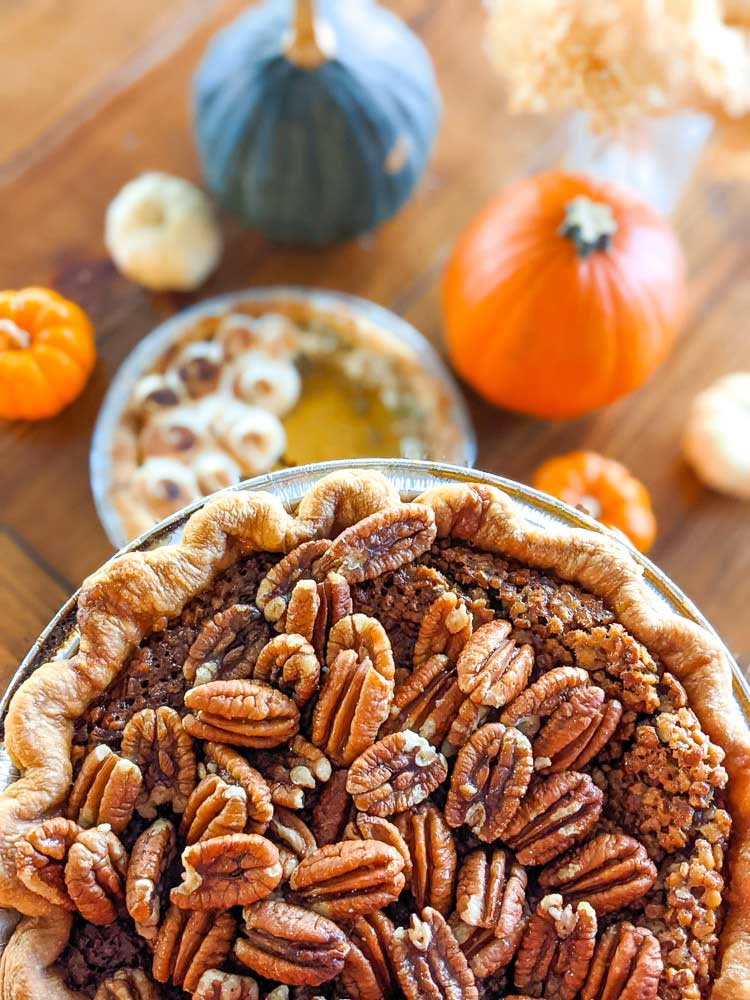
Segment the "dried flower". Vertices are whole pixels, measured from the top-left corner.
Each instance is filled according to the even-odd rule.
[[[575,109],[590,113],[594,130],[618,129],[643,116],[720,104],[729,114],[740,115],[750,110],[750,59],[744,30],[725,23],[720,0],[535,0],[486,0],[489,11],[487,46],[491,60],[507,82],[510,106],[513,112],[543,112]]]

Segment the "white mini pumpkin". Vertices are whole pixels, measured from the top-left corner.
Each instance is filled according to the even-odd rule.
[[[127,183],[108,206],[105,223],[105,242],[115,264],[131,280],[151,290],[191,290],[199,286],[216,267],[222,250],[221,234],[209,199],[199,188],[184,179],[159,172],[148,172]]]
[[[691,405],[683,440],[684,455],[700,479],[708,486],[720,492],[742,499],[750,500],[750,372],[737,372],[722,377],[696,396]]]

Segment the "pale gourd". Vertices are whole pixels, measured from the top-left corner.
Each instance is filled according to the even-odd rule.
[[[716,491],[750,501],[750,372],[736,372],[720,378],[696,396],[691,405],[683,437],[683,451],[687,460],[701,480]]]
[[[376,3],[339,0],[298,0],[295,6],[282,2],[266,2],[250,9],[215,37],[205,54],[194,80],[193,111],[195,135],[207,186],[227,208],[272,240],[319,244],[354,236],[387,219],[406,201],[425,168],[439,119],[439,97],[430,60],[419,39],[394,15]]]

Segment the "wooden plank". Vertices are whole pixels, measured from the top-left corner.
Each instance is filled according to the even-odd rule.
[[[131,0],[124,4],[114,0],[65,0],[64,4],[41,0],[29,0],[5,5],[0,10],[0,36],[3,40],[3,87],[0,96],[0,111],[4,125],[0,138],[0,177],[12,175],[77,127],[116,93],[168,55],[214,10],[219,0],[161,0],[156,7],[151,0]]]
[[[65,582],[54,576],[6,530],[0,527],[0,605],[3,627],[0,631],[0,689],[4,689],[21,660],[58,608],[62,605],[74,588],[69,588]]]

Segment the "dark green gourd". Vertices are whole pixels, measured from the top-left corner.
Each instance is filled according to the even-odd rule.
[[[425,167],[438,123],[440,101],[429,56],[417,38],[398,18],[370,0],[319,0],[314,9],[312,0],[273,0],[250,9],[212,39],[194,79],[194,129],[207,185],[228,209],[273,240],[321,244],[365,232],[392,215],[408,198]]]

